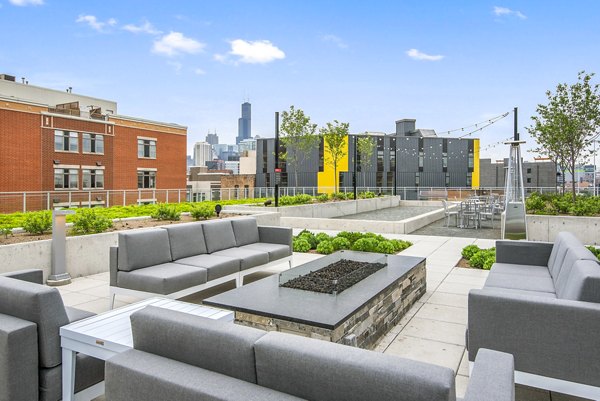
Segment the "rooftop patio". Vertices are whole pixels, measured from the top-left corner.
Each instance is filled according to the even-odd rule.
[[[392,329],[376,346],[376,351],[443,366],[453,369],[456,375],[456,390],[458,398],[463,396],[469,379],[468,361],[465,349],[465,333],[467,321],[467,295],[470,289],[482,288],[489,272],[483,270],[456,268],[463,247],[470,244],[476,244],[483,248],[494,246],[494,240],[470,238],[416,235],[398,235],[390,234],[386,237],[409,240],[415,244],[401,254],[427,258],[427,292],[410,310],[397,326]],[[109,273],[102,273],[95,275],[74,279],[72,283],[58,288],[66,305],[97,313],[109,310]],[[516,400],[580,400],[578,398],[517,385]],[[234,288],[233,283],[226,283],[182,299],[194,303],[200,303],[203,299]],[[247,282],[257,280],[271,274],[275,274],[287,268],[287,263],[247,277]],[[321,255],[312,254],[294,253],[293,266],[321,257]],[[117,296],[115,307],[123,306],[139,300],[131,297]]]

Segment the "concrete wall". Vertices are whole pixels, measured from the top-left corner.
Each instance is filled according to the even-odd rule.
[[[600,217],[594,217],[556,216],[540,215],[526,215],[528,235],[529,240],[553,242],[558,232],[565,231],[571,232],[583,243],[587,245],[600,245]]]

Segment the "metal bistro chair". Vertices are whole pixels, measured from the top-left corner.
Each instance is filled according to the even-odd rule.
[[[446,221],[446,227],[449,227],[449,221],[451,216],[455,216],[455,224],[458,228],[459,215],[459,211],[457,210],[449,210],[449,209],[447,201],[442,199],[441,201],[442,201],[444,208],[445,215]]]
[[[469,200],[461,203],[461,228],[471,228],[471,222],[473,222],[473,228],[479,228],[479,223],[480,219],[479,212],[479,202],[475,200]]]

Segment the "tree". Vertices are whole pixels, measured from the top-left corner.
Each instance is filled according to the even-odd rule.
[[[294,169],[295,186],[298,186],[298,170],[301,164],[314,148],[318,146],[319,142],[319,137],[316,133],[317,124],[310,124],[310,117],[306,116],[301,109],[295,109],[292,104],[289,111],[283,111],[282,116],[280,141],[286,150],[280,153],[280,158]]]
[[[578,163],[585,163],[590,154],[589,149],[594,136],[600,125],[600,84],[591,85],[591,79],[595,74],[582,71],[578,73],[578,81],[571,85],[564,83],[558,84],[554,93],[547,91],[548,105],[539,104],[536,109],[537,115],[532,117],[534,124],[527,129],[543,150],[554,160],[562,164],[563,168],[572,174],[572,192],[573,202],[575,202],[576,193],[575,180],[575,168]]]
[[[321,128],[320,133],[324,141],[325,153],[329,155],[329,158],[325,157],[325,162],[334,168],[334,192],[338,193],[338,177],[337,170],[339,161],[347,155],[346,146],[349,130],[349,123],[341,123],[336,120],[332,123],[327,122],[326,127]]]
[[[367,136],[359,137],[356,144],[357,148],[357,152],[359,156],[360,160],[360,166],[363,173],[363,186],[366,186],[366,169],[370,167],[372,160],[372,156],[375,150],[376,143],[374,138]]]

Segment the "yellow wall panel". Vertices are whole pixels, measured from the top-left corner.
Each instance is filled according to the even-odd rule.
[[[335,175],[331,160],[331,154],[326,143],[324,141],[324,171],[318,173],[318,193],[327,193],[329,194],[334,192],[335,184]],[[348,137],[346,137],[344,146],[345,156],[338,161],[337,170],[338,177],[340,172],[347,172],[348,168],[349,152]]]

